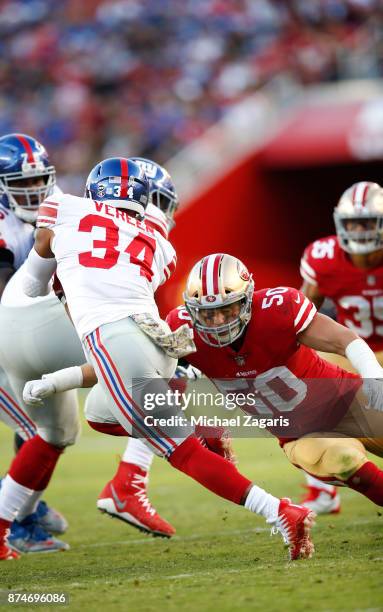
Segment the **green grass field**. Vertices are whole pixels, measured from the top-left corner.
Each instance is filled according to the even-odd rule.
[[[159,459],[155,460],[151,475],[150,496],[158,511],[177,527],[177,535],[171,540],[151,539],[121,522],[99,514],[95,507],[96,496],[114,472],[118,454],[124,448],[124,441],[92,432],[85,424],[82,438],[77,446],[68,450],[62,458],[46,497],[47,501],[62,511],[71,523],[65,538],[72,548],[66,553],[26,555],[19,562],[3,562],[0,567],[1,589],[20,589],[35,591],[66,592],[70,596],[70,610],[105,611],[197,610],[217,612],[239,610],[369,610],[383,610],[383,517],[379,509],[351,490],[343,491],[343,509],[340,515],[320,518],[314,531],[316,554],[312,561],[289,563],[279,535],[271,537],[263,520],[212,495]],[[300,496],[302,479],[298,470],[290,466],[274,440],[236,440],[241,471],[276,495],[289,495],[295,500]],[[1,457],[0,466],[2,473],[6,470],[11,454],[12,437],[6,428],[0,430]]]

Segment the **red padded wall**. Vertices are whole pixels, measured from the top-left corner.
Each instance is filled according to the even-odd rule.
[[[302,250],[311,240],[333,232],[332,210],[342,191],[356,181],[363,180],[383,181],[383,166],[381,162],[337,165],[288,167],[286,163],[278,168],[266,165],[260,153],[246,158],[240,165],[232,169],[209,189],[179,212],[176,218],[177,224],[171,235],[178,257],[177,272],[158,293],[158,302],[163,316],[171,308],[182,303],[182,293],[188,273],[195,262],[203,256],[215,252],[225,252],[236,256],[243,260],[253,272],[258,288],[283,284],[300,286],[299,261]]]

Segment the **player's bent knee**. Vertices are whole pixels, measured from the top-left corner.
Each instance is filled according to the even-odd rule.
[[[367,459],[365,450],[362,444],[357,441],[353,441],[349,443],[342,441],[327,448],[321,460],[321,471],[322,471],[330,476],[335,476],[343,480],[345,480],[363,465]]]
[[[37,433],[42,439],[48,443],[58,447],[64,448],[75,444],[80,434],[81,430],[80,421],[78,420],[74,423],[72,423],[70,427],[62,428],[38,428]]]
[[[328,445],[328,440],[325,438],[319,438],[303,437],[293,442],[289,443],[284,446],[284,450],[289,460],[294,464],[302,468],[311,473],[315,473],[316,467],[319,464]]]

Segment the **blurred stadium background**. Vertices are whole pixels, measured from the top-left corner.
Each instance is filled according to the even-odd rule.
[[[225,251],[241,257],[255,270],[258,286],[299,283],[297,264],[302,247],[314,238],[332,231],[332,209],[341,192],[356,180],[382,181],[383,131],[383,0],[124,0],[0,0],[0,134],[18,130],[35,136],[45,144],[57,167],[60,186],[65,190],[80,195],[89,169],[101,158],[117,155],[143,155],[167,166],[182,198],[172,239],[179,254],[179,270],[159,297],[163,311],[179,302],[184,278],[192,263],[208,252]]]

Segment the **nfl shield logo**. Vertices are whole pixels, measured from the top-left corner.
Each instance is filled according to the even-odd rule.
[[[242,366],[245,364],[245,356],[243,355],[237,355],[239,356],[235,356],[234,358],[237,364],[237,365]]]

